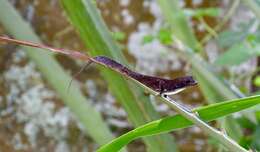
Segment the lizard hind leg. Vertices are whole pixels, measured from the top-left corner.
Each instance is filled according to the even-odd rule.
[[[94,62],[90,60],[88,61],[84,64],[84,65],[77,73],[73,75],[69,83],[67,90],[68,93],[69,91],[69,90],[71,86],[73,81],[78,75],[84,71],[84,69],[85,69],[90,66],[91,62],[92,63]]]

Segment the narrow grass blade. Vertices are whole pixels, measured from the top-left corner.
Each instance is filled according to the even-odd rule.
[[[151,122],[145,125],[139,127],[115,139],[109,143],[103,146],[98,149],[99,152],[112,151],[118,151],[124,146],[135,139],[146,136],[149,136],[157,134],[164,133],[191,126],[192,124],[191,122],[180,115],[179,114],[177,115],[168,117]],[[223,102],[213,104],[208,106],[197,108],[192,111],[197,112],[198,112],[201,118],[205,121],[211,121],[224,116],[249,108],[260,103],[260,95],[256,96],[254,96]]]
[[[195,51],[199,49],[199,50],[203,51],[196,39],[195,35],[191,32],[191,28],[189,28],[185,15],[181,15],[183,10],[178,7],[178,1],[164,0],[157,0],[165,17],[167,21],[171,26],[171,27],[177,29],[181,29],[176,32],[173,29],[173,34],[179,39],[181,40],[183,44],[187,46],[185,50],[182,50],[181,55],[187,62],[190,62],[193,68],[193,72],[197,79],[202,89],[204,95],[208,101],[208,102],[212,102],[228,100],[234,99],[238,97],[233,91],[229,88],[218,78],[216,73],[212,72],[209,67],[209,64],[204,61]],[[225,123],[232,129],[227,130],[227,131],[231,137],[237,140],[241,137],[241,131],[236,123],[233,119],[228,117],[229,121]],[[233,133],[232,130],[235,130],[239,133]],[[192,44],[189,39],[192,38]],[[211,88],[209,90],[204,88]],[[215,96],[217,98],[211,98]],[[237,127],[231,127],[235,125]]]
[[[78,86],[72,85],[69,93],[67,93],[66,89],[71,78],[62,68],[52,55],[52,53],[33,48],[23,47],[26,52],[28,56],[37,66],[46,79],[50,84],[57,92],[64,102],[76,116],[84,127],[89,135],[99,144],[103,144],[111,140],[113,137],[107,126],[102,119],[101,115],[97,112],[83,95]],[[40,43],[40,40],[29,25],[29,24],[25,22],[12,6],[5,0],[0,0],[0,23],[3,25],[7,32],[14,36],[16,38],[35,42]]]
[[[112,58],[120,62],[125,65],[128,65],[116,43],[111,36],[108,30],[100,16],[97,9],[94,4],[92,0],[62,0],[61,3],[62,3],[66,13],[71,22],[76,28],[85,44],[92,51],[88,52],[93,56],[104,55]],[[143,89],[132,83],[129,84],[123,77],[109,69],[101,68],[101,73],[108,83],[109,88],[118,101],[121,103],[128,114],[129,119],[135,126],[139,126],[145,123],[159,118],[158,113],[154,109],[147,96],[144,96]],[[160,136],[145,138],[145,142],[148,147],[149,151],[177,151],[173,138],[169,135],[160,135]]]

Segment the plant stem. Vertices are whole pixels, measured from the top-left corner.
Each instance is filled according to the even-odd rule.
[[[217,37],[217,33],[214,29],[209,26],[203,18],[204,17],[199,17],[198,19],[205,28],[205,29],[209,34],[209,35],[213,37]]]
[[[196,125],[200,127],[203,131],[207,133],[211,136],[216,139],[221,143],[227,147],[230,151],[237,152],[247,152],[247,150],[242,147],[226,135],[210,126],[199,118],[196,113],[191,112],[185,109],[177,102],[172,99],[166,95],[162,94],[161,97],[164,100],[161,100],[170,106],[170,107],[176,111],[181,115],[192,122]]]

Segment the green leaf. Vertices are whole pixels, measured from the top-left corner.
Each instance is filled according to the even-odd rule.
[[[143,44],[146,44],[153,41],[154,40],[154,36],[152,35],[145,35],[143,38]]]
[[[168,117],[148,123],[148,124],[141,126],[115,139],[109,143],[103,146],[98,149],[99,152],[112,152],[120,150],[122,147],[126,145],[133,140],[144,136],[149,136],[161,133],[164,133],[175,130],[191,126],[193,124],[192,123],[183,117],[178,114],[178,115]],[[256,96],[254,96],[223,102],[218,103],[203,107],[197,108],[192,111],[197,112],[198,112],[201,119],[205,121],[211,121],[216,119],[233,113],[238,112],[251,107],[255,105],[260,103],[260,95]]]
[[[254,84],[255,86],[260,87],[260,76],[256,76],[254,80]]]
[[[126,37],[125,33],[123,32],[112,32],[112,37],[116,40],[121,41],[125,39]]]
[[[255,130],[256,126],[256,124],[250,120],[244,117],[238,117],[237,120],[241,127],[245,129]]]
[[[229,47],[233,45],[241,42],[247,37],[247,33],[243,31],[225,31],[221,33],[220,33],[217,40],[218,40],[218,42],[219,46],[223,48],[225,47]]]
[[[173,40],[172,39],[172,33],[167,29],[160,29],[160,30],[157,36],[161,43],[164,44],[168,45],[172,44]]]
[[[260,111],[257,111],[255,112],[257,123],[260,124]]]
[[[255,48],[250,48],[246,46],[242,43],[240,43],[235,45],[234,45],[224,53],[219,56],[215,62],[215,64],[222,65],[238,65],[250,59],[251,58],[256,56],[257,51],[255,51]]]
[[[220,12],[220,9],[218,8],[211,7],[213,8],[205,8],[189,9],[185,9],[184,12],[185,15],[191,17],[202,17],[206,16],[215,17],[219,16]]]
[[[260,149],[260,139],[259,141],[260,137],[260,125],[258,125],[254,133],[252,140],[252,148],[257,151],[259,151]]]
[[[260,39],[256,36],[258,35],[252,34],[248,34],[246,38],[246,40],[250,43],[256,42],[258,40],[256,39]]]
[[[224,48],[228,47],[232,47],[230,46],[240,43],[249,38],[253,39],[252,33],[251,35],[249,28],[250,29],[254,24],[255,20],[253,19],[246,23],[241,24],[238,30],[237,31],[229,30],[225,31],[220,33],[217,40],[220,47]],[[255,33],[254,35],[257,37],[257,36]]]

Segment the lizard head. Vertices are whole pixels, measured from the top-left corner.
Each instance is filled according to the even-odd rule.
[[[182,82],[180,83],[184,85],[181,87],[187,87],[197,85],[197,81],[192,78],[194,77],[190,76],[187,76],[183,77],[177,78],[179,82]]]
[[[192,76],[185,76],[183,77],[179,77],[175,79],[167,81],[163,87],[162,93],[169,95],[172,95],[177,93],[183,90],[188,87],[193,86],[197,84],[197,81],[194,80]]]

